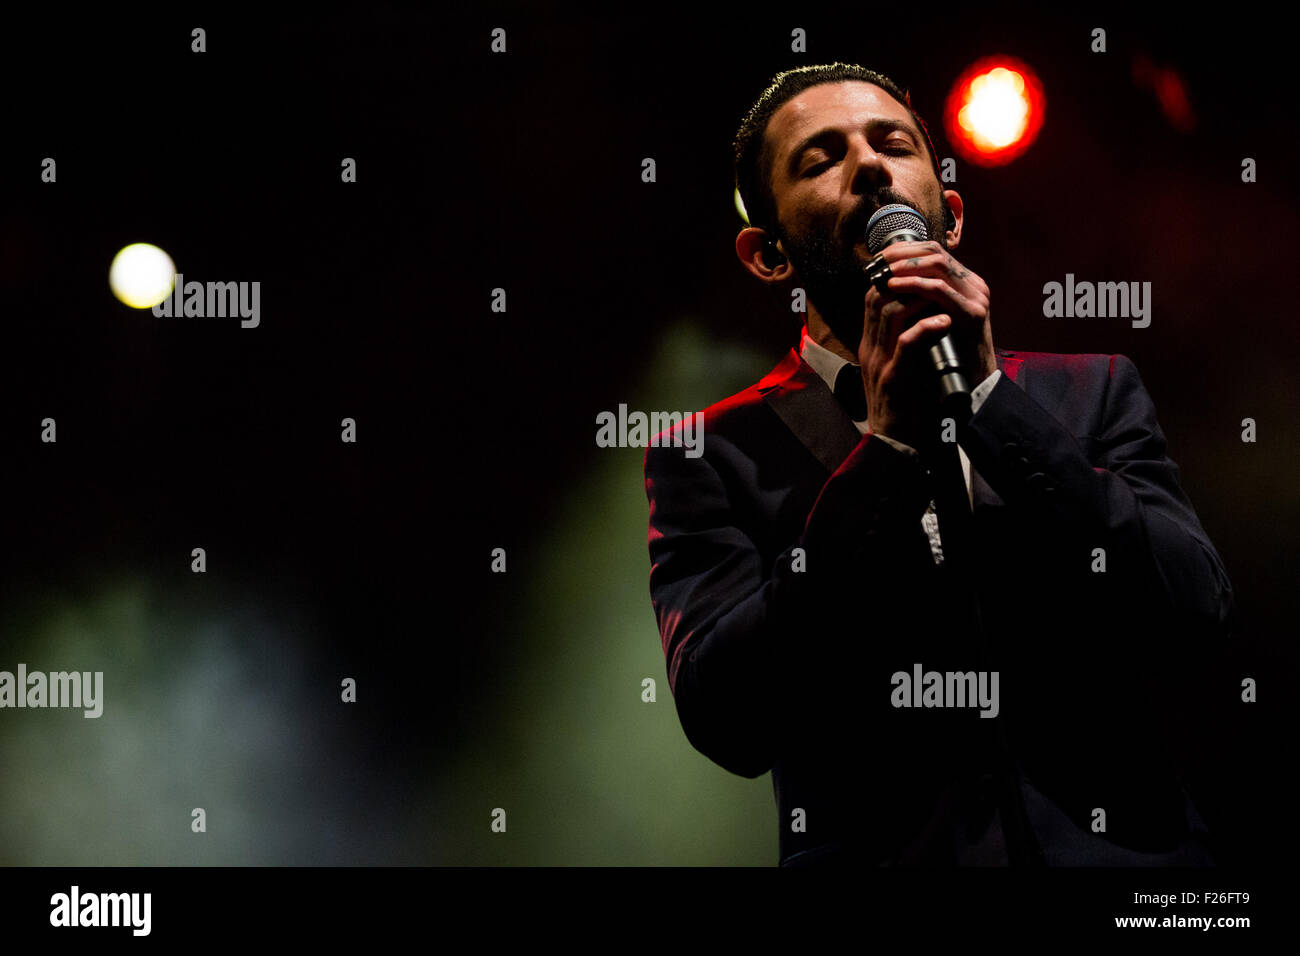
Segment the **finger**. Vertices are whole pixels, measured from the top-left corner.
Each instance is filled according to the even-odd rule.
[[[988,287],[982,278],[949,255],[931,255],[920,257],[911,257],[889,264],[890,275],[898,277],[915,276],[943,279],[953,286],[970,294],[988,295]]]
[[[892,250],[902,245],[917,250],[913,255],[901,255],[893,260],[882,252],[882,257],[887,261],[891,275],[899,276],[914,275],[948,279],[955,287],[971,290],[979,294],[988,296],[988,286],[981,277],[958,260],[947,250],[930,243],[896,244],[888,248]]]
[[[977,290],[955,287],[945,278],[935,278],[917,275],[896,276],[888,280],[887,287],[890,293],[913,295],[968,315],[981,319],[987,311],[988,302]]]
[[[948,272],[946,262],[943,257],[930,255],[908,257],[889,263],[889,272],[891,276],[926,276],[936,278],[946,277]]]
[[[872,346],[887,355],[892,355],[895,351],[898,338],[912,323],[918,314],[928,310],[933,311],[933,304],[921,298],[909,295],[898,296],[878,296],[874,314],[869,314],[867,320],[871,326],[871,340]]]
[[[887,298],[882,305],[882,319],[894,338],[914,323],[916,316],[927,312],[936,314],[948,311],[944,309],[935,309],[931,300],[916,295],[906,294]]]
[[[898,336],[895,353],[901,362],[912,362],[918,356],[923,354],[950,332],[952,324],[951,316],[944,314],[922,318]]]
[[[887,342],[891,345],[887,351],[892,352],[891,321],[886,309],[890,307],[897,308],[899,300],[893,296],[887,296],[873,286],[864,295],[864,337],[872,349],[882,348]]]
[[[924,258],[930,256],[944,256],[948,252],[935,240],[925,240],[916,242],[901,241],[892,243],[882,249],[879,253],[892,267],[893,263],[915,258]]]

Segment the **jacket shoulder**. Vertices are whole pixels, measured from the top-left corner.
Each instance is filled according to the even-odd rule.
[[[998,358],[1018,360],[1031,371],[1053,373],[1057,375],[1089,376],[1104,372],[1106,376],[1113,376],[1118,366],[1126,370],[1135,366],[1127,355],[1099,352],[1034,352],[997,349]]]
[[[998,349],[998,358],[1020,363],[1022,369],[1028,373],[1027,378],[1038,386],[1050,386],[1072,390],[1084,387],[1103,386],[1118,375],[1129,377],[1137,374],[1136,367],[1130,358],[1122,354],[1088,353],[1054,353]]]
[[[1121,354],[1085,353],[1057,353],[998,350],[1000,364],[1021,389],[1040,406],[1078,436],[1096,435],[1107,429],[1107,420],[1115,414],[1116,407],[1149,402],[1135,366],[1129,358]]]
[[[687,416],[652,437],[646,451],[644,465],[647,470],[664,451],[676,449],[679,458],[684,429],[693,428],[695,433],[726,441],[728,437],[750,433],[754,428],[774,424],[778,421],[768,407],[765,398],[767,393],[780,386],[797,369],[799,362],[797,354],[791,351],[775,368],[756,383],[691,415],[693,421],[687,422]],[[703,443],[705,450],[709,448],[709,441],[706,437]]]

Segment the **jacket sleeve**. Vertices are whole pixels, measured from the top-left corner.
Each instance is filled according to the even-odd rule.
[[[931,561],[920,522],[930,497],[919,461],[866,435],[825,484],[807,518],[802,536],[767,567],[755,541],[743,530],[736,501],[707,454],[692,460],[673,447],[649,447],[644,461],[649,506],[650,588],[678,714],[687,738],[696,749],[727,770],[753,779],[773,767],[781,723],[776,703],[790,688],[834,666],[829,639],[816,632],[818,616],[808,611],[853,598],[851,575],[877,564],[885,576],[899,569],[904,552],[923,562]],[[828,654],[818,659],[819,646]]]
[[[1233,614],[1233,592],[1223,565],[1179,483],[1179,467],[1166,455],[1166,442],[1151,400],[1132,361],[1121,354],[1110,357],[1101,417],[1087,448],[1019,386],[1003,375],[960,439],[976,469],[1008,505],[1021,506],[1034,522],[1026,537],[1042,550],[1042,561],[1059,561],[1061,577],[1083,583],[1081,592],[1099,600],[1121,599],[1166,625],[1160,630],[1172,641],[1191,635],[1206,636],[1223,632]],[[1104,550],[1105,574],[1091,571],[1096,547]]]

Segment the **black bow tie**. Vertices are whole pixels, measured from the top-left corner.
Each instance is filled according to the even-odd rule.
[[[867,404],[860,366],[849,363],[842,367],[836,378],[833,392],[853,421],[858,422],[866,420],[868,416]]]

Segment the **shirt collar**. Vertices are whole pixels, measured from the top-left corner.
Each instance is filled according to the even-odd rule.
[[[855,368],[859,367],[817,343],[809,335],[805,324],[802,333],[800,351],[801,357],[823,380],[834,394],[836,380],[841,370],[847,365],[853,364]],[[866,421],[854,422],[858,431],[865,434],[868,428]]]
[[[836,379],[842,368],[850,362],[814,341],[809,335],[805,325],[802,332],[800,352],[803,359],[825,382],[834,393]]]

